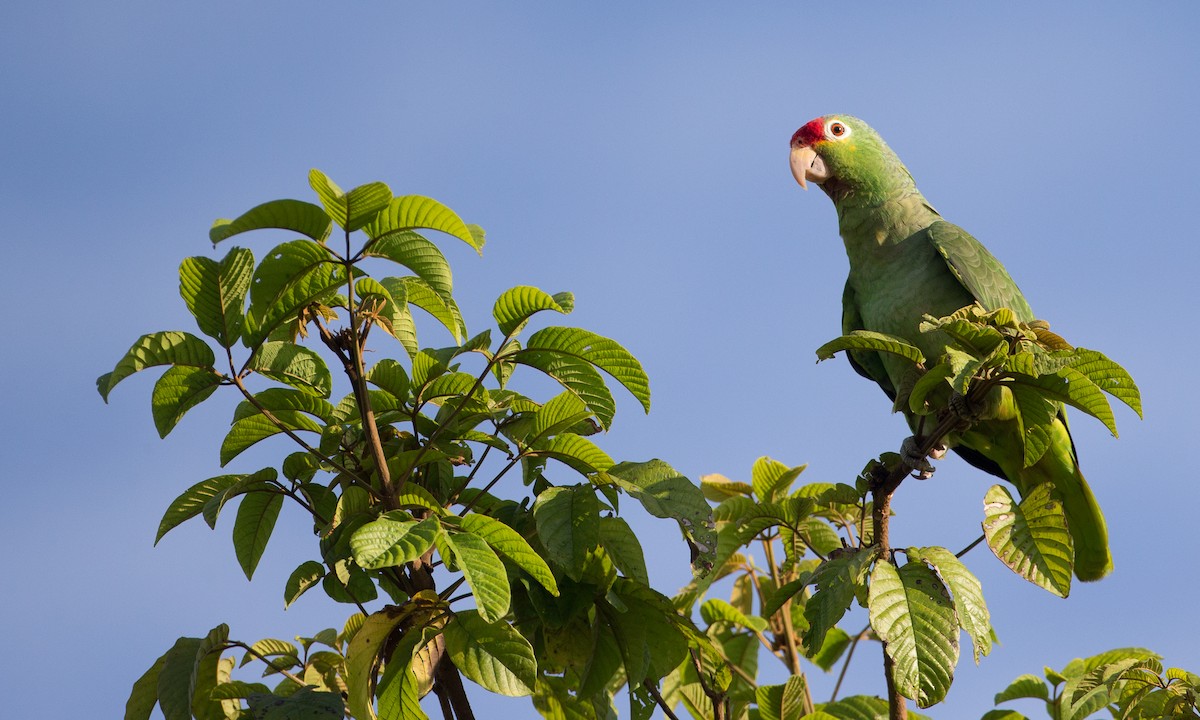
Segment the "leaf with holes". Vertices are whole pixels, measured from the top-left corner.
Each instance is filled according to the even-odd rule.
[[[898,692],[917,701],[918,706],[925,708],[942,701],[950,686],[959,653],[959,630],[953,603],[945,586],[931,568],[920,562],[910,562],[898,570],[891,563],[879,562],[872,574],[868,603],[871,626],[885,643],[886,651],[894,662],[894,678]]]
[[[988,544],[997,558],[1020,576],[1049,591],[1064,598],[1069,594],[1074,556],[1072,540],[1067,527],[1065,512],[1050,483],[1044,483],[1034,488],[1018,505],[1004,486],[995,485],[984,495],[985,519],[982,524]]]

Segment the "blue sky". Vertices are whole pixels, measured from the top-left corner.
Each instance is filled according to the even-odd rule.
[[[1017,579],[983,548],[966,557],[982,582],[1001,643],[978,669],[965,659],[939,718],[979,717],[1011,678],[1113,647],[1142,644],[1163,654],[1167,663],[1200,670],[1191,599],[1199,591],[1194,552],[1196,407],[1195,232],[1200,7],[1192,3],[899,5],[666,3],[89,3],[64,1],[14,4],[0,23],[1,210],[6,220],[6,339],[0,346],[7,445],[0,537],[11,553],[0,591],[11,659],[0,684],[33,718],[120,717],[131,682],[179,635],[198,635],[222,620],[246,641],[341,626],[347,611],[313,596],[282,612],[282,584],[309,549],[274,540],[251,584],[233,560],[227,517],[215,533],[190,523],[151,548],[161,510],[186,486],[219,472],[216,451],[234,402],[210,401],[161,442],[149,414],[150,377],[129,379],[104,406],[93,384],[143,331],[192,328],[177,289],[177,264],[188,255],[209,254],[208,225],[267,199],[309,196],[306,171],[318,166],[345,187],[382,179],[396,192],[433,195],[489,231],[483,260],[456,240],[446,243],[469,328],[484,329],[496,294],[516,283],[576,292],[574,323],[620,340],[643,361],[652,379],[653,411],[647,416],[626,396],[603,447],[617,459],[664,458],[693,479],[712,471],[743,479],[761,454],[809,467],[806,479],[846,482],[875,454],[897,448],[905,429],[881,393],[840,361],[815,365],[813,349],[838,334],[845,261],[832,207],[820,192],[801,193],[787,171],[787,139],[800,124],[823,113],[848,111],[869,121],[904,159],[929,200],[1004,260],[1039,315],[1074,343],[1104,351],[1129,369],[1144,391],[1146,421],[1118,407],[1119,441],[1086,417],[1072,424],[1084,469],[1107,515],[1116,563],[1114,575],[1060,600]],[[963,547],[978,535],[987,478],[957,461],[945,461],[933,481],[902,486],[896,501],[895,544]],[[687,581],[687,553],[672,524],[636,518],[656,585],[668,594]],[[871,646],[854,659],[851,692],[881,693],[878,649]],[[477,697],[479,709],[532,717],[528,703]],[[302,518],[284,516],[278,532],[305,537]],[[813,677],[817,699],[828,697],[833,677]],[[246,241],[260,256],[276,238]]]

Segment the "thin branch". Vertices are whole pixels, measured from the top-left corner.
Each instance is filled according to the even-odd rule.
[[[648,692],[662,710],[665,716],[670,720],[679,720],[670,706],[666,703],[659,690],[650,680],[643,680],[643,686]]]
[[[848,651],[831,696],[830,703],[835,702],[840,691],[840,688],[845,677],[851,660],[858,643],[865,638],[870,628],[869,623],[853,639]]]
[[[965,548],[959,552],[954,556],[957,558],[961,558],[971,550],[973,549],[983,541],[984,541],[986,537],[985,535],[981,535],[975,540]]]

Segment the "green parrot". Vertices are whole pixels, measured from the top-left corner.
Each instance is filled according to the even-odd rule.
[[[795,180],[806,190],[808,181],[818,184],[834,203],[850,266],[843,296],[842,333],[865,329],[897,336],[918,347],[928,359],[944,354],[946,342],[940,333],[921,333],[918,329],[924,314],[942,317],[976,301],[987,311],[1008,306],[1022,322],[1036,319],[1024,297],[1001,263],[973,237],[957,226],[945,221],[921,194],[908,170],[872,128],[855,117],[831,114],[810,121],[795,132],[791,140],[790,163]],[[969,463],[1014,484],[1022,495],[1043,482],[1051,481],[1061,496],[1075,550],[1075,575],[1086,582],[1100,579],[1112,570],[1105,520],[1080,468],[1063,407],[1058,408],[1049,449],[1035,465],[1023,467],[1023,442],[1007,389],[996,388],[984,419],[946,442]],[[847,354],[856,372],[876,382],[893,400],[910,363],[886,353],[852,352]]]

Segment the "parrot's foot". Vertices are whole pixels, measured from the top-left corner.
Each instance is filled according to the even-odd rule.
[[[913,468],[912,478],[923,480],[931,478],[935,470],[919,447],[915,437],[910,436],[903,441],[901,448],[901,457],[907,465]],[[945,455],[946,447],[941,445],[929,454],[939,459]]]
[[[964,424],[969,425],[977,423],[984,418],[984,409],[981,405],[969,400],[966,395],[958,393],[952,393],[949,400],[949,407],[952,413],[961,420]]]

